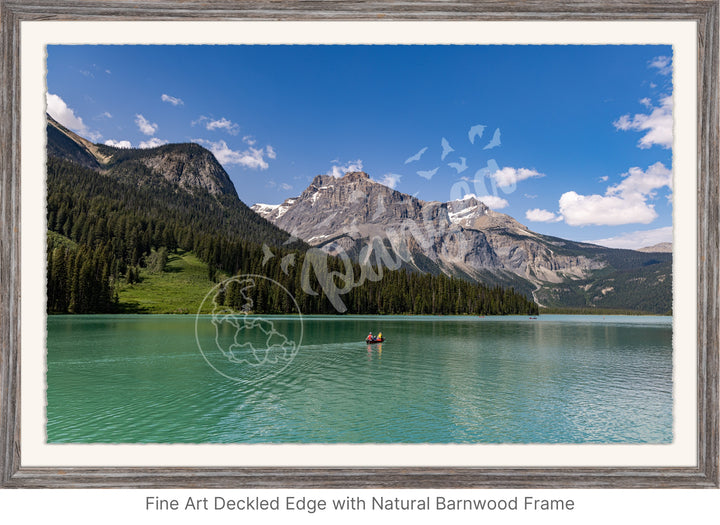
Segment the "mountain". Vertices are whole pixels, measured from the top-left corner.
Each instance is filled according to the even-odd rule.
[[[412,269],[437,273],[443,270],[453,273],[453,268],[471,268],[451,256],[451,235],[461,229],[449,221],[447,206],[437,202],[424,202],[391,189],[372,180],[364,172],[352,172],[340,179],[319,174],[299,197],[287,200],[279,206],[255,205],[254,210],[275,224],[312,245],[334,254],[344,252],[357,259],[360,264],[374,262],[372,256],[383,257],[383,245],[401,257],[398,263]],[[494,255],[488,248],[482,232],[471,232],[473,245],[481,248],[463,256],[469,263],[479,266],[495,266]],[[372,250],[364,249],[367,240],[372,242]]]
[[[672,253],[672,242],[663,242],[647,247],[637,249],[637,251],[648,253]]]
[[[128,172],[137,172],[137,169],[127,170],[128,165],[140,165],[147,168],[149,177],[140,177],[136,182],[140,184],[147,183],[153,176],[161,176],[166,180],[190,192],[205,191],[212,195],[229,195],[237,199],[237,194],[234,186],[228,175],[210,151],[195,143],[169,144],[147,149],[119,148],[98,144],[93,144],[64,127],[47,115],[48,123],[47,127],[48,141],[47,146],[48,156],[63,159],[88,168],[121,176],[127,176]]]
[[[73,212],[67,201],[66,193],[75,191],[73,184],[84,188],[86,196],[108,199],[111,194],[128,201],[131,194],[134,202],[141,203],[150,211],[153,207],[159,216],[234,240],[266,243],[271,246],[291,245],[296,248],[304,246],[302,242],[289,243],[289,234],[259,216],[240,200],[230,178],[211,152],[196,143],[170,144],[148,149],[118,148],[93,143],[62,126],[47,114],[48,203],[66,209],[63,217]],[[117,207],[128,206],[126,201],[112,204]],[[147,214],[145,210],[137,209],[134,214]]]
[[[537,234],[508,215],[491,210],[473,196],[450,202],[427,202],[389,188],[373,180],[365,172],[351,172],[340,178],[319,174],[301,194],[278,205],[255,204],[252,209],[284,230],[331,254],[346,254],[354,261],[392,267],[403,267],[422,272],[446,274],[514,288],[534,298],[539,304],[555,307],[597,307],[648,311],[665,313],[671,309],[671,254],[645,253],[629,250],[618,250]]]

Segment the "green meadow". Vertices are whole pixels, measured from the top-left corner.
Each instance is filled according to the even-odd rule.
[[[180,251],[179,253],[170,253],[164,270],[160,272],[151,272],[145,268],[140,269],[139,282],[131,284],[123,284],[118,287],[119,307],[123,313],[132,313],[165,314],[169,313],[180,314],[192,314],[197,313],[199,307],[204,298],[214,285],[208,278],[208,269],[206,264],[201,261],[192,253]]]

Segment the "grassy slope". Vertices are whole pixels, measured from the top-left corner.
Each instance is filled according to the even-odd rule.
[[[162,273],[151,273],[143,268],[140,274],[141,282],[129,285],[124,283],[118,291],[120,306],[121,310],[127,313],[187,313],[192,314],[196,313],[203,299],[215,284],[208,279],[208,272],[207,265],[199,260],[195,255],[189,252],[169,253],[168,264]]]

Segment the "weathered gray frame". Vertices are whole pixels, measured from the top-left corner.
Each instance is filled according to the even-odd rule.
[[[173,1],[137,0],[111,1],[93,0],[0,0],[0,18],[2,43],[0,113],[0,302],[0,487],[165,487],[246,487],[324,487],[464,488],[585,487],[720,487],[718,401],[720,321],[719,237],[720,179],[719,169],[718,64],[718,0],[583,0],[574,2],[557,0],[528,0],[521,2],[490,0],[351,1],[323,0],[280,1],[276,0],[177,0]],[[21,273],[20,246],[20,21],[42,20],[376,20],[380,18],[390,20],[688,20],[697,22],[698,48],[698,292],[698,420],[697,467],[685,468],[226,468],[23,468],[20,462],[20,277]]]

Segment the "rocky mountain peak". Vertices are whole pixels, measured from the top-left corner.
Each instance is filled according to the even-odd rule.
[[[315,176],[310,185],[310,186],[323,187],[333,186],[337,184],[349,184],[359,182],[373,182],[367,173],[360,171],[348,172],[341,177],[337,177],[325,174]]]
[[[153,171],[160,174],[167,180],[191,192],[197,188],[201,188],[214,195],[226,194],[237,197],[235,187],[225,171],[212,153],[198,144],[190,143],[186,144],[170,144],[138,152],[137,160]]]
[[[364,180],[370,181],[370,176],[366,172],[360,171],[356,171],[354,172],[347,172],[340,180],[343,182],[356,182]]]
[[[331,183],[335,178],[330,175],[316,175],[313,179],[309,187],[315,186],[318,187],[327,185]]]
[[[477,199],[475,195],[470,194],[463,198],[447,202],[448,212],[457,214],[463,212],[470,212],[471,210],[477,215],[483,215],[487,214],[492,210],[481,201]]]

